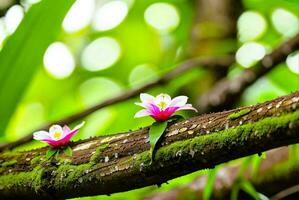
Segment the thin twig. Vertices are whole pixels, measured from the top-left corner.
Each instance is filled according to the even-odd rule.
[[[123,93],[117,96],[113,97],[98,104],[83,111],[67,117],[60,120],[49,123],[43,126],[36,129],[37,130],[45,130],[49,128],[53,124],[69,124],[83,118],[100,109],[129,99],[138,96],[142,92],[146,91],[149,89],[161,84],[165,84],[174,78],[193,68],[200,66],[211,69],[215,70],[221,68],[226,68],[234,62],[234,56],[225,56],[227,57],[209,58],[196,58],[184,61],[171,71],[160,78],[143,86],[139,88],[130,90]],[[27,135],[14,142],[0,145],[0,151],[7,149],[11,149],[15,147],[23,144],[32,140],[32,133]]]

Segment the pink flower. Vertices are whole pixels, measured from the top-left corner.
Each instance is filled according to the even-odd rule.
[[[79,129],[83,126],[85,122],[82,122],[82,123],[78,125],[72,130],[66,125],[63,128],[59,125],[52,125],[49,130],[49,132],[45,131],[38,131],[33,133],[33,138],[36,140],[44,141],[54,148],[56,148],[67,145],[69,142],[72,136],[77,133]]]
[[[145,93],[141,93],[143,94],[140,94],[141,103],[134,103],[137,105],[141,106],[146,109],[141,110],[135,114],[135,118],[143,117],[145,116],[149,116],[153,117],[156,121],[165,121],[169,119],[176,111],[183,110],[193,110],[197,112],[197,110],[190,104],[186,104],[188,99],[188,97],[184,96],[179,96],[172,99],[169,95],[165,94],[161,94],[155,97]]]

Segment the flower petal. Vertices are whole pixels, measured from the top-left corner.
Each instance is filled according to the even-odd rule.
[[[69,133],[70,131],[71,133],[71,129],[66,125],[64,125],[63,130],[63,132],[62,137],[63,137]]]
[[[47,143],[48,144],[53,147],[58,147],[63,145],[61,143],[60,140],[56,141],[52,139],[43,139],[45,140],[41,140]]]
[[[188,97],[186,96],[180,96],[176,97],[171,101],[170,106],[173,107],[179,107],[183,106],[187,103]]]
[[[139,111],[135,114],[134,118],[138,118],[151,115],[151,113],[147,110],[144,109]]]
[[[53,136],[57,133],[61,133],[60,137],[61,136],[62,138],[63,132],[63,128],[59,125],[52,125],[49,130],[49,134],[52,139],[54,140],[58,140],[61,138],[56,138]]]
[[[149,104],[137,102],[136,102],[133,104],[140,106],[144,108],[147,108]]]
[[[155,99],[154,97],[146,93],[141,93],[140,96],[141,102],[147,104],[153,103]]]
[[[179,110],[195,110],[193,111],[198,112],[196,108],[194,108],[191,104],[187,104],[183,106],[178,109]]]
[[[86,121],[83,121],[75,127],[72,131],[77,130],[75,129],[79,129],[84,126],[85,122]]]
[[[51,139],[51,138],[48,132],[46,131],[36,131],[38,132],[34,132],[33,135],[33,139],[38,140]]]
[[[62,142],[60,143],[65,144],[69,142],[72,136],[78,132],[81,127],[85,124],[85,121],[82,122],[78,125],[72,130],[66,133],[64,133],[63,137],[58,141],[60,142]]]

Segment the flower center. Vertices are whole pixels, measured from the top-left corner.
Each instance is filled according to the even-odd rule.
[[[53,134],[53,137],[57,140],[61,138],[62,134],[61,132],[57,131]]]
[[[163,110],[167,107],[167,103],[166,103],[162,101],[161,102],[157,104],[160,109]]]

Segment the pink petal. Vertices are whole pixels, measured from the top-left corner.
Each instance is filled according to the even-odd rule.
[[[161,111],[159,107],[154,104],[150,104],[148,108],[147,107],[148,112],[152,115],[156,115],[160,113]]]
[[[45,140],[41,140],[43,141],[50,145],[51,145],[51,146],[56,148],[57,147],[63,146],[58,139],[58,141],[57,141],[50,139],[43,139]]]
[[[38,132],[34,132],[33,135],[33,139],[38,140],[51,139],[51,138],[48,132],[44,131],[36,131]]]
[[[165,121],[169,119],[173,114],[173,113],[177,111],[178,107],[168,107],[167,109],[163,110],[158,110],[157,112],[157,108],[155,111],[153,111],[151,116],[157,121]]]
[[[198,112],[197,109],[195,109],[191,104],[187,104],[183,106],[178,109],[179,110],[195,110],[193,111]]]
[[[66,124],[63,128],[63,133],[62,137],[63,137],[69,133],[70,131],[71,133],[71,130]]]
[[[138,111],[135,115],[134,118],[138,118],[151,115],[148,111],[148,110],[143,109],[143,110]]]
[[[64,144],[69,142],[72,136],[78,132],[79,130],[80,129],[75,129],[73,130],[67,134],[66,133],[65,137],[62,138],[58,141]]]
[[[184,106],[187,102],[188,98],[187,96],[180,96],[176,97],[171,101],[170,106],[173,107],[180,107]]]

